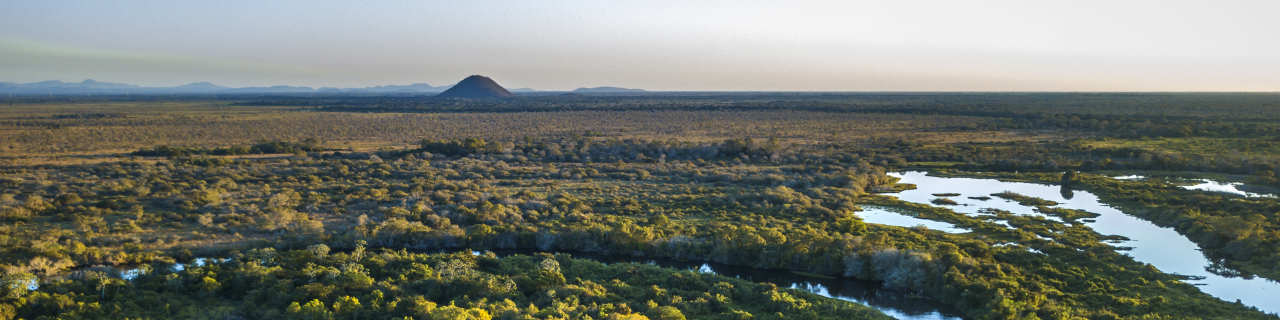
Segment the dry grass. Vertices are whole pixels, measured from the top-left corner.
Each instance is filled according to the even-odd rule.
[[[1060,140],[1074,137],[1059,131],[972,131],[959,128],[979,126],[991,120],[975,117],[939,115],[837,113],[786,110],[752,111],[581,111],[506,113],[340,113],[292,111],[282,107],[229,106],[230,101],[161,102],[54,104],[16,104],[0,110],[0,158],[16,165],[47,164],[88,164],[115,161],[114,156],[157,145],[192,147],[219,147],[250,144],[262,140],[299,141],[311,138],[320,139],[327,148],[361,150],[411,147],[420,139],[456,139],[478,137],[494,140],[519,140],[525,137],[553,137],[590,131],[600,138],[695,141],[705,142],[747,137],[762,139],[777,137],[793,143],[837,142],[868,143],[878,141],[912,140],[935,143]],[[124,118],[55,119],[53,114],[124,113]]]
[[[745,137],[761,138],[778,137],[794,142],[861,141],[875,137],[885,139],[956,139],[954,128],[988,121],[973,117],[926,115],[896,115],[783,111],[581,111],[522,113],[378,114],[302,112],[282,112],[260,107],[230,107],[229,111],[206,105],[164,103],[159,105],[48,106],[42,113],[30,112],[31,106],[13,107],[0,114],[0,152],[10,158],[33,155],[82,156],[122,153],[156,145],[212,147],[249,144],[261,140],[297,141],[314,138],[324,141],[327,147],[360,149],[410,145],[423,138],[454,139],[469,137],[503,140],[517,140],[527,136],[543,137],[590,131],[606,138],[637,138],[653,140],[711,141]],[[125,113],[126,118],[72,119],[51,119],[48,115],[86,111]],[[959,139],[1006,139],[1008,134],[989,135],[964,131]]]

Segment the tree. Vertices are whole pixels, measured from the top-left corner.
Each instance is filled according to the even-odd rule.
[[[850,217],[838,221],[840,231],[857,235],[861,234],[866,231],[867,225],[862,221],[858,219]]]
[[[39,280],[34,274],[23,272],[19,273],[7,274],[0,278],[0,290],[2,290],[2,296],[12,298],[19,298],[25,295],[30,289],[32,284]]]
[[[334,314],[335,313],[342,316],[354,317],[362,308],[362,306],[357,298],[349,296],[343,296],[333,303]]]
[[[1079,179],[1078,174],[1073,170],[1068,170],[1063,173],[1061,180],[1062,185],[1068,185],[1075,182]]]
[[[292,319],[319,320],[333,319],[333,315],[324,304],[324,303],[317,299],[315,299],[303,305],[300,305],[296,302],[294,302],[286,309]]]
[[[463,140],[463,147],[468,151],[473,152],[478,152],[484,149],[487,144],[485,140],[481,138],[467,138]]]
[[[316,244],[308,247],[307,250],[313,254],[317,259],[322,259],[326,257],[330,250],[328,246],[324,244]]]
[[[74,193],[68,193],[62,195],[55,199],[55,203],[62,205],[67,205],[79,203],[83,201],[81,197]]]
[[[655,308],[649,312],[649,318],[656,320],[685,320],[686,318],[680,310],[674,307],[668,306],[660,306],[662,307]]]

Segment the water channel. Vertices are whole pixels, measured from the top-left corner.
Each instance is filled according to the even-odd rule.
[[[1097,195],[1077,190],[1071,198],[1065,198],[1057,186],[1018,182],[1007,182],[991,179],[929,177],[926,172],[903,172],[889,174],[901,178],[901,183],[915,184],[918,188],[893,195],[904,201],[927,204],[938,197],[932,194],[957,193],[961,195],[948,198],[959,204],[947,207],[957,212],[975,215],[981,208],[992,208],[1004,210],[1017,214],[1043,216],[1029,207],[1010,201],[998,198],[983,200],[968,198],[987,196],[1004,191],[1008,191],[1058,202],[1057,207],[1087,211],[1101,215],[1092,221],[1084,220],[1087,226],[1104,235],[1120,235],[1132,239],[1115,245],[1133,248],[1125,253],[1140,262],[1150,263],[1164,272],[1204,278],[1186,281],[1197,286],[1204,292],[1227,301],[1239,301],[1269,313],[1280,313],[1280,283],[1264,278],[1248,279],[1215,273],[1211,271],[1213,263],[1200,252],[1197,245],[1170,228],[1163,228],[1124,213],[1099,201]],[[882,219],[871,222],[888,224]],[[910,227],[915,225],[908,223],[897,225]],[[941,227],[929,227],[935,229],[947,231]]]
[[[823,296],[867,305],[897,319],[908,320],[956,320],[963,319],[960,313],[950,306],[936,300],[918,297],[902,291],[884,289],[878,282],[839,277],[816,277],[800,275],[784,270],[773,270],[729,265],[707,262],[670,260],[622,255],[605,255],[574,252],[567,252],[576,258],[588,259],[608,264],[619,263],[644,263],[662,267],[716,274],[732,278],[737,278],[753,282],[770,282],[779,286],[802,290]],[[497,256],[506,256],[514,254],[529,254],[537,251],[519,250],[492,250]]]

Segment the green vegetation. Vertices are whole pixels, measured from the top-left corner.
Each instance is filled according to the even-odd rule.
[[[1005,191],[1003,192],[991,194],[993,196],[1016,202],[1024,206],[1054,206],[1059,204],[1053,201],[1043,199],[1035,197],[1026,196],[1009,191]]]
[[[1050,207],[1053,202],[1008,192],[993,195],[1027,205],[1065,222],[990,209],[971,217],[941,207],[909,203],[882,194],[915,188],[883,173],[894,169],[929,169],[938,174],[1033,181],[1089,191],[1129,213],[1187,235],[1228,271],[1280,280],[1280,201],[1184,190],[1161,179],[1119,181],[1095,173],[1099,170],[1172,170],[1249,175],[1259,184],[1275,184],[1278,160],[1265,152],[1240,156],[1096,142],[1179,136],[1266,141],[1280,135],[1270,95],[1047,95],[1065,100],[977,94],[902,95],[690,95],[686,96],[530,97],[504,101],[438,100],[402,97],[287,97],[184,101],[147,97],[148,101],[18,98],[0,119],[0,259],[7,291],[0,303],[0,318],[218,318],[521,319],[682,319],[883,318],[869,308],[765,284],[636,264],[604,265],[563,255],[495,257],[464,254],[411,254],[404,250],[485,249],[621,254],[784,270],[807,275],[864,279],[953,305],[973,319],[1101,319],[1180,318],[1275,319],[1256,310],[1208,296],[1179,278],[1134,260],[1105,242],[1120,240],[1073,222],[1096,214]],[[960,234],[866,223],[857,216],[862,206],[876,206],[974,231]],[[143,266],[137,279],[126,281],[98,271],[97,266]],[[168,265],[200,256],[232,259],[173,273]],[[37,291],[23,289],[34,278],[41,283]]]
[[[955,201],[950,199],[944,198],[936,198],[932,200],[931,199],[931,203],[939,205],[957,205],[959,204]]]
[[[137,156],[162,157],[184,157],[198,155],[218,155],[222,156],[229,155],[270,154],[288,154],[326,151],[318,145],[318,141],[311,139],[301,143],[295,143],[275,141],[263,141],[252,146],[235,146],[211,149],[159,146],[149,149],[143,149],[130,153],[130,155]]]
[[[45,283],[39,292],[29,294],[3,311],[24,318],[224,318],[233,316],[266,319],[508,319],[535,318],[654,319],[772,319],[785,314],[787,319],[891,319],[865,306],[817,296],[807,292],[690,271],[679,271],[642,264],[603,264],[593,261],[545,254],[501,258],[466,254],[416,254],[400,251],[367,252],[359,246],[351,252],[330,253],[328,246],[314,245],[304,250],[278,252],[268,248],[235,254],[233,260],[175,271],[166,262],[140,266],[141,273],[126,283],[95,271],[76,272],[70,279]]]
[[[1070,222],[1075,223],[1075,220],[1080,219],[1084,219],[1095,218],[1099,216],[1098,214],[1080,210],[1069,209],[1048,207],[1042,205],[1036,206],[1035,211],[1060,218],[1065,222]]]
[[[1228,155],[1233,154],[1241,156],[1272,156],[1280,153],[1280,142],[1269,139],[1237,138],[1161,138],[1159,139],[1123,140],[1109,139],[1088,143],[1096,148],[1160,150],[1183,153],[1204,154],[1219,154]]]

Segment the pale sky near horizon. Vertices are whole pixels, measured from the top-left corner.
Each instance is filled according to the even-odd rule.
[[[0,1],[0,82],[79,81],[86,79],[154,86],[171,86],[202,81],[233,87],[283,85],[322,87],[358,87],[410,83],[451,84],[471,74],[487,75],[509,88],[531,87],[542,90],[569,90],[579,87],[611,86],[676,91],[1280,91],[1279,1],[574,1],[85,1]]]

